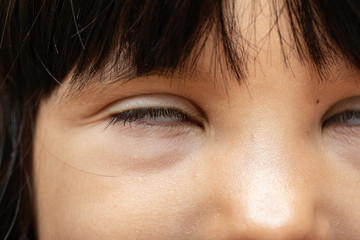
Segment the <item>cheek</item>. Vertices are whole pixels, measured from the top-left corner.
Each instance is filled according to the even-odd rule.
[[[328,130],[325,136],[326,152],[331,155],[334,159],[334,161],[346,166],[356,169],[356,171],[360,171],[360,127],[355,127],[356,130],[347,129],[347,131],[342,129],[339,126],[339,129],[331,130],[333,131]]]
[[[207,204],[198,196],[202,194],[196,186],[197,163],[194,159],[200,158],[194,154],[200,143],[194,135],[186,135],[175,140],[156,138],[149,138],[143,139],[119,137],[116,131],[107,134],[95,128],[69,132],[57,128],[58,124],[51,125],[51,120],[44,129],[39,120],[38,132],[35,138],[34,160],[35,188],[38,230],[41,239],[180,239],[194,232],[198,221],[194,216],[203,216]]]
[[[335,127],[333,128],[325,129],[323,133],[323,151],[326,158],[322,160],[322,165],[328,166],[326,171],[319,169],[326,174],[318,182],[322,181],[321,196],[323,200],[322,208],[324,208],[330,220],[333,232],[335,236],[341,236],[346,239],[357,239],[360,233],[358,229],[360,218],[360,204],[359,206],[360,193],[359,189],[360,183],[360,141],[358,128],[354,131],[348,128]]]
[[[131,172],[155,174],[175,167],[179,164],[183,164],[188,161],[192,156],[200,147],[202,141],[199,130],[187,129],[183,131],[174,129],[166,130],[155,130],[155,134],[151,129],[142,130],[136,129],[127,129],[120,131],[118,127],[114,129],[110,129],[102,138],[98,138],[94,146],[102,146],[101,155],[98,159],[103,159],[102,166],[111,166],[111,174],[116,174],[116,172]]]
[[[127,128],[123,129],[118,126],[105,128],[101,123],[98,126],[83,127],[78,129],[64,130],[59,131],[52,129],[53,133],[47,136],[46,144],[49,154],[65,164],[82,171],[99,175],[116,177],[129,173],[147,173],[151,174],[158,173],[165,171],[191,159],[193,154],[198,152],[203,142],[203,137],[200,129],[167,130],[135,129]]]

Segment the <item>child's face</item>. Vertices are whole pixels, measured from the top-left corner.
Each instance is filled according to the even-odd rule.
[[[175,75],[171,78],[157,75],[132,80],[125,84],[121,82],[106,87],[99,83],[90,86],[74,97],[65,97],[69,84],[66,80],[52,96],[42,102],[37,118],[34,157],[36,207],[39,235],[41,239],[330,239],[357,239],[360,234],[360,116],[360,88],[356,83],[358,75],[343,63],[333,66],[323,82],[309,64],[300,64],[294,52],[288,54],[289,67],[284,66],[279,39],[275,30],[269,34],[269,12],[265,6],[257,16],[256,33],[247,34],[248,40],[258,47],[259,55],[249,48],[248,75],[246,83],[238,84],[234,76],[226,74],[225,64],[210,68],[212,43],[205,50],[194,73]],[[243,20],[238,24],[244,29],[254,19],[239,12]],[[358,111],[341,115],[335,115],[345,111]]]

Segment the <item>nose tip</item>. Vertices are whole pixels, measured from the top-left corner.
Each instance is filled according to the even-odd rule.
[[[217,218],[212,218],[211,224],[207,225],[209,231],[205,239],[213,239],[270,240],[296,240],[331,239],[330,225],[326,216],[314,203],[311,198],[307,198],[303,195],[288,194],[287,196],[283,194],[281,199],[275,190],[262,196],[251,196],[251,193],[247,193],[248,196],[245,202],[234,201],[227,199],[228,203],[217,214]]]
[[[330,239],[330,234],[328,225],[325,217],[316,214],[316,213],[300,203],[293,203],[295,206],[272,206],[268,209],[258,209],[258,211],[251,216],[245,216],[244,221],[242,221],[243,226],[241,231],[238,233],[239,239],[260,239],[258,240],[267,239],[281,240],[290,239]],[[237,223],[241,225],[241,221]]]
[[[249,240],[256,239],[260,240],[311,239],[331,239],[331,235],[329,209],[325,208],[323,196],[317,192],[321,190],[318,178],[318,168],[310,164],[314,158],[306,149],[296,145],[298,141],[292,142],[275,141],[270,144],[262,141],[249,141],[250,145],[245,142],[240,146],[231,146],[230,154],[225,155],[227,162],[222,167],[214,169],[213,175],[219,176],[210,188],[216,201],[216,206],[222,210],[217,212],[218,218],[209,218],[208,236],[212,235],[218,237],[210,239],[245,239]],[[290,139],[281,136],[276,139]],[[297,151],[292,150],[297,146]]]
[[[231,187],[222,189],[221,200],[223,209],[220,214],[222,219],[217,219],[223,224],[214,224],[220,226],[226,226],[226,228],[215,228],[220,231],[218,236],[228,236],[223,238],[221,237],[215,239],[242,239],[253,240],[251,239],[264,240],[307,239],[331,239],[331,234],[328,219],[323,211],[309,186],[301,181],[292,181],[287,177],[278,178],[262,172],[259,178],[252,174],[252,178],[241,178],[242,182],[235,181],[239,191],[234,191],[236,185],[231,185]]]
[[[326,218],[322,213],[320,209],[316,207],[314,200],[304,191],[294,190],[279,187],[268,190],[261,189],[257,186],[252,188],[252,190],[243,195],[241,204],[237,203],[238,206],[232,205],[233,210],[239,210],[237,214],[233,211],[230,217],[234,231],[232,235],[231,239],[256,239],[260,240],[265,239],[274,239],[278,240],[289,239],[330,239],[330,232],[329,225]]]
[[[235,215],[234,223],[241,225],[245,225],[239,233],[240,239],[275,239],[279,240],[286,239],[329,239],[330,234],[328,224],[326,218],[322,213],[320,208],[318,208],[313,196],[306,188],[301,187],[296,184],[282,184],[278,182],[276,184],[268,183],[261,184],[256,181],[256,186],[252,185],[250,189],[242,196],[241,211],[240,217]],[[237,208],[233,204],[233,209]]]
[[[305,211],[297,213],[293,211],[291,215],[286,209],[285,212],[286,216],[281,216],[282,213],[277,213],[272,216],[265,216],[265,220],[260,212],[256,218],[247,216],[235,217],[231,220],[227,217],[227,219],[217,223],[215,228],[214,223],[206,228],[211,232],[207,232],[205,239],[248,240],[324,240],[331,239],[331,234],[329,225],[325,216],[313,214],[305,209],[303,210]]]

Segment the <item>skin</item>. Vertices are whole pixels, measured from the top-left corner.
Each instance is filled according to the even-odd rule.
[[[80,92],[68,95],[70,74],[50,97],[42,101],[38,112],[35,131],[33,161],[38,235],[41,239],[357,239],[360,234],[360,125],[335,122],[324,124],[325,120],[337,113],[350,109],[360,110],[360,88],[357,82],[359,73],[341,61],[335,66],[330,66],[325,81],[321,80],[310,63],[301,63],[294,53],[287,55],[291,67],[285,67],[277,32],[269,32],[268,7],[264,7],[255,22],[257,38],[249,36],[249,41],[258,46],[262,43],[255,40],[267,36],[254,61],[249,60],[247,80],[239,85],[231,73],[221,75],[220,63],[213,69],[210,64],[212,48],[211,38],[193,74],[176,74],[172,77],[158,76],[141,77],[126,83],[119,82],[105,86],[96,81]],[[113,114],[126,110],[131,106],[177,107],[194,119],[182,123],[172,119],[148,119],[136,124],[109,124]],[[239,14],[243,6],[238,6],[240,29],[251,23],[249,16]],[[286,19],[279,28],[286,33]],[[249,57],[255,55],[249,48]]]

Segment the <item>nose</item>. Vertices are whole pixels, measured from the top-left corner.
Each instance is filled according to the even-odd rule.
[[[217,216],[208,225],[208,229],[215,238],[210,239],[255,239],[260,240],[265,239],[269,240],[296,239],[330,239],[330,230],[326,215],[322,210],[320,202],[317,198],[315,182],[317,170],[312,168],[307,162],[311,156],[307,156],[303,151],[293,151],[300,152],[298,156],[290,151],[286,154],[283,150],[288,148],[281,146],[271,146],[263,143],[256,146],[247,148],[247,156],[239,161],[238,154],[234,152],[233,156],[227,155],[227,168],[216,170],[219,177],[214,186],[213,192],[217,192],[218,200]],[[259,150],[259,146],[265,146],[264,148]]]
[[[228,201],[229,205],[232,210],[228,211],[228,216],[229,226],[232,226],[231,235],[233,239],[275,239],[279,240],[286,239],[329,239],[329,228],[325,216],[321,214],[321,209],[316,206],[315,201],[304,186],[299,185],[299,183],[290,183],[283,179],[279,179],[275,176],[264,169],[252,174],[253,179],[243,188],[243,195]]]

